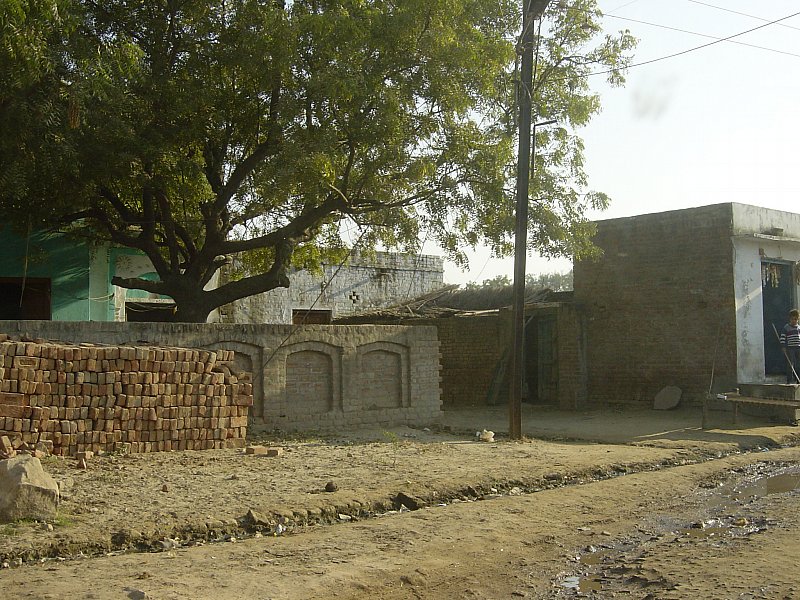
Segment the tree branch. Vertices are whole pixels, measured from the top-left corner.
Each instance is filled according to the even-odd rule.
[[[227,283],[225,286],[204,292],[205,296],[211,299],[214,306],[221,306],[239,299],[280,287],[289,287],[289,279],[286,272],[291,260],[294,246],[291,242],[285,240],[275,246],[275,256],[272,266],[267,272]]]
[[[111,283],[120,287],[131,289],[141,289],[150,293],[163,294],[167,291],[163,282],[159,281],[150,281],[138,278],[125,278],[116,276],[112,278]]]
[[[264,235],[245,240],[230,240],[222,242],[220,246],[222,251],[217,254],[234,254],[265,247],[278,246],[285,240],[293,240],[305,236],[307,232],[335,211],[346,209],[346,203],[338,194],[332,193],[319,206],[306,207],[301,214],[285,225],[274,230]]]

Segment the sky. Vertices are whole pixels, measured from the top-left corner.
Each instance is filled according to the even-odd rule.
[[[588,213],[591,220],[617,218],[732,201],[791,212],[800,211],[800,15],[697,50],[692,49],[800,12],[799,0],[599,0],[604,29],[610,33],[628,28],[639,40],[632,63],[643,63],[678,53],[684,54],[630,68],[624,88],[609,88],[601,75],[591,85],[600,93],[603,111],[586,127],[578,131],[585,143],[586,169],[590,188],[610,195],[612,205],[605,211]],[[493,259],[485,248],[469,254],[470,267],[467,272],[446,261],[445,283],[479,282],[502,274],[513,278],[513,259]],[[527,258],[527,273],[567,272],[572,267],[569,259],[546,260],[534,255]]]

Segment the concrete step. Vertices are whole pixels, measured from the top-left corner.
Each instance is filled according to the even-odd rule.
[[[794,384],[777,384],[755,383],[739,383],[739,393],[743,396],[747,397],[795,401],[800,399],[800,385]]]

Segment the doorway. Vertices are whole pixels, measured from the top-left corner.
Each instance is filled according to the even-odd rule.
[[[524,365],[525,372],[524,377],[525,400],[533,404],[549,405],[558,403],[558,371],[557,348],[557,329],[555,315],[540,315],[526,319],[525,328]]]
[[[127,322],[173,322],[175,311],[175,304],[172,302],[167,303],[147,302],[131,302],[129,301],[125,303],[125,317]]]
[[[0,320],[51,320],[51,280],[46,278],[22,278],[6,277],[0,279]]]
[[[786,361],[777,338],[788,318],[787,314],[790,309],[795,307],[793,265],[789,263],[773,261],[763,261],[761,264],[764,341],[765,375],[784,375],[786,371]]]

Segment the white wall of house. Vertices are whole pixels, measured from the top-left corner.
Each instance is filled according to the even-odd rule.
[[[353,256],[345,265],[333,264],[324,265],[323,273],[313,273],[302,269],[289,274],[290,288],[280,288],[237,301],[222,308],[222,321],[228,323],[262,323],[285,324],[292,323],[293,311],[306,310],[330,311],[333,318],[399,303],[443,287],[443,261],[441,257],[428,255],[411,255],[379,252],[372,256]]]
[[[114,314],[114,321],[123,322],[128,320],[126,312],[126,303],[131,301],[152,304],[174,305],[174,300],[170,297],[135,289],[129,289],[114,285],[113,290]],[[149,258],[141,253],[118,253],[113,257],[114,262],[113,267],[115,275],[124,278],[146,277],[150,275],[156,280],[155,268]],[[203,289],[208,290],[215,289],[219,284],[220,271],[217,271]],[[220,322],[219,309],[215,309],[209,315],[207,322],[211,323]]]
[[[766,382],[765,368],[764,327],[762,296],[762,261],[793,263],[800,261],[800,214],[791,213],[738,204],[733,204],[733,233],[732,242],[737,319],[737,373],[739,382]],[[800,289],[794,281],[794,302],[800,302]]]

